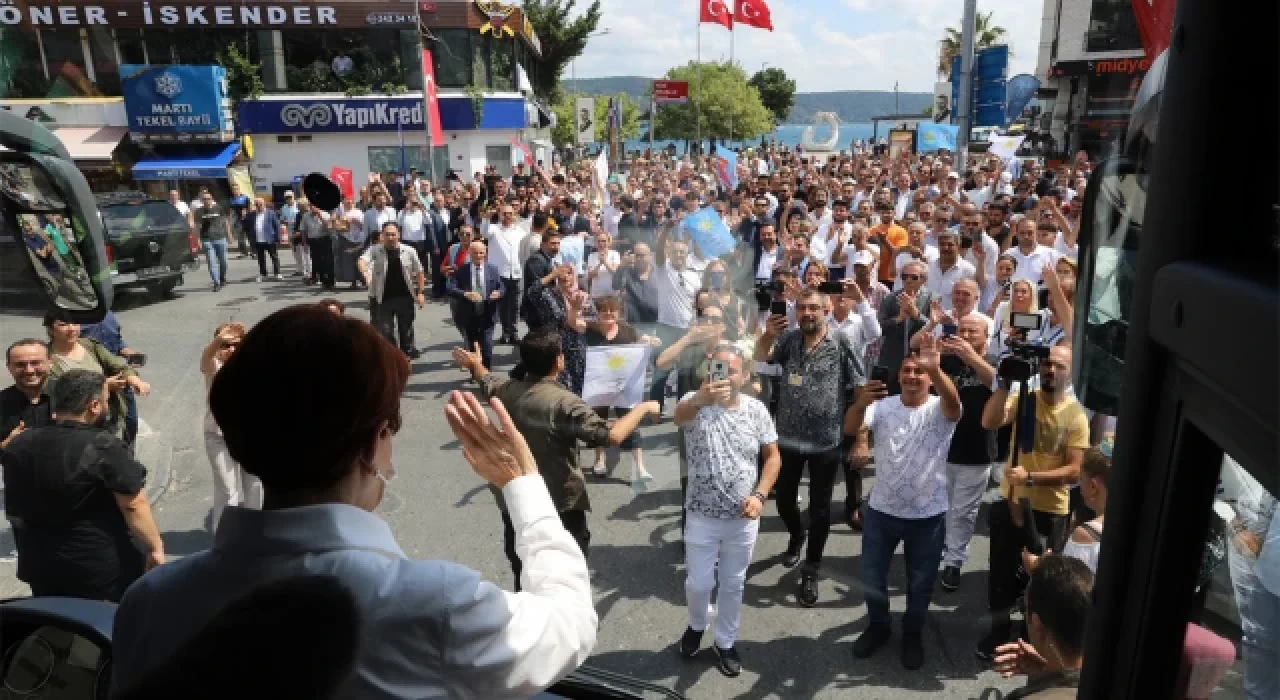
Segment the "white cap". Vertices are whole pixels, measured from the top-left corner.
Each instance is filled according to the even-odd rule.
[[[1013,177],[1011,173],[1007,172],[1002,172],[1000,176],[1001,181],[1005,183],[1011,182]]]
[[[947,176],[948,179],[954,178],[958,179],[959,178],[959,174],[955,171],[951,171]]]
[[[867,250],[858,250],[853,257],[853,265],[859,265],[870,266],[874,264],[874,258],[871,252]]]

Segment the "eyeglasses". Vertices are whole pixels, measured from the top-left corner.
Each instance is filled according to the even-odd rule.
[[[919,274],[902,273],[900,276],[902,280],[907,281],[917,281],[921,279],[921,275]]]
[[[224,342],[220,343],[220,349],[233,349],[238,348],[240,343],[238,341],[234,342]]]

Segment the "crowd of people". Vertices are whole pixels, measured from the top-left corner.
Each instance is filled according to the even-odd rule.
[[[584,659],[596,635],[585,562],[590,546],[590,476],[607,474],[612,448],[632,453],[631,481],[639,488],[651,479],[643,460],[640,425],[669,415],[679,429],[688,623],[677,644],[683,656],[696,656],[714,616],[712,647],[722,673],[737,677],[744,665],[736,645],[747,573],[770,499],[789,536],[777,564],[801,568],[794,600],[805,608],[819,604],[825,544],[835,525],[861,532],[860,572],[868,621],[850,649],[855,660],[873,656],[893,636],[886,576],[900,542],[907,570],[907,608],[901,619],[900,661],[909,670],[925,664],[922,633],[935,588],[958,591],[984,496],[995,481],[1001,495],[988,509],[987,605],[993,625],[974,650],[1002,673],[1033,673],[1025,696],[1077,682],[1092,579],[1103,534],[1111,455],[1106,416],[1093,416],[1076,400],[1070,381],[1079,204],[1091,166],[1083,156],[1053,169],[1028,161],[858,151],[823,157],[774,149],[742,155],[728,183],[711,156],[634,158],[623,172],[600,182],[589,165],[517,168],[509,179],[490,170],[435,187],[418,173],[375,175],[336,211],[321,211],[292,193],[277,210],[237,192],[225,208],[206,192],[187,210],[208,255],[214,291],[224,286],[228,241],[256,251],[261,279],[281,276],[276,245],[288,240],[304,283],[367,289],[372,330],[335,299],[277,312],[254,327],[220,325],[199,360],[210,391],[204,439],[215,478],[216,548],[255,559],[197,554],[133,581],[165,558],[139,490],[144,470],[122,445],[124,407],[114,405],[127,389],[144,396],[149,388],[123,360],[78,339],[74,325],[51,316],[48,341],[19,341],[7,354],[16,385],[0,398],[7,502],[44,497],[29,473],[56,442],[64,463],[73,450],[91,450],[103,475],[93,508],[100,549],[123,552],[130,532],[153,545],[144,559],[117,562],[109,581],[76,576],[40,563],[41,531],[74,512],[8,507],[18,538],[21,577],[39,591],[74,589],[75,596],[124,601],[117,619],[117,686],[139,682],[154,655],[173,648],[266,574],[346,572],[361,608],[387,627],[359,660],[353,684],[456,688],[495,698],[543,687]],[[462,345],[451,356],[474,381],[480,398],[455,392],[445,411],[469,463],[492,484],[519,598],[456,566],[409,561],[373,511],[391,477],[390,449],[414,346],[415,310],[431,301],[446,304]],[[582,397],[590,347],[623,344],[651,347],[648,399],[631,406],[592,406]],[[467,652],[401,633],[387,606],[421,615],[472,651],[502,648],[469,667]],[[703,255],[709,241],[683,220],[711,207],[735,240],[724,256]],[[269,373],[280,394],[300,407],[341,402],[342,412],[284,411],[246,395]],[[291,424],[317,438],[300,446],[254,439],[265,426],[287,431]],[[37,425],[70,432],[99,423],[110,429],[81,442],[29,435]],[[517,364],[499,375],[493,346],[510,345]],[[50,394],[58,420],[51,420],[45,383],[59,365],[67,370]],[[579,445],[598,450],[588,469],[579,462]],[[833,509],[839,477],[846,483],[844,507]],[[480,402],[492,404],[503,430],[491,425]],[[863,475],[874,465],[875,480],[864,494]],[[330,377],[321,398],[313,377]]]

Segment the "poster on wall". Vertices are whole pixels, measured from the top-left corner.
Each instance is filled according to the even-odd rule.
[[[934,100],[932,106],[932,116],[935,123],[951,123],[953,118],[953,111],[951,102],[952,96],[952,86],[950,82],[936,82],[934,89]]]

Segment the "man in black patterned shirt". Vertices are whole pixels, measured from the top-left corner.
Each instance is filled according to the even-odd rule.
[[[781,375],[777,422],[782,464],[776,492],[779,513],[791,535],[783,560],[784,567],[796,566],[806,543],[806,529],[797,504],[799,486],[806,464],[810,470],[808,545],[797,599],[805,607],[813,607],[818,601],[817,576],[830,527],[830,506],[835,476],[841,463],[843,409],[851,403],[854,389],[866,382],[861,352],[853,348],[844,334],[830,332],[826,317],[827,295],[809,289],[795,302],[798,329],[786,331],[787,320],[784,316],[772,315],[755,347],[755,361],[780,365]]]

